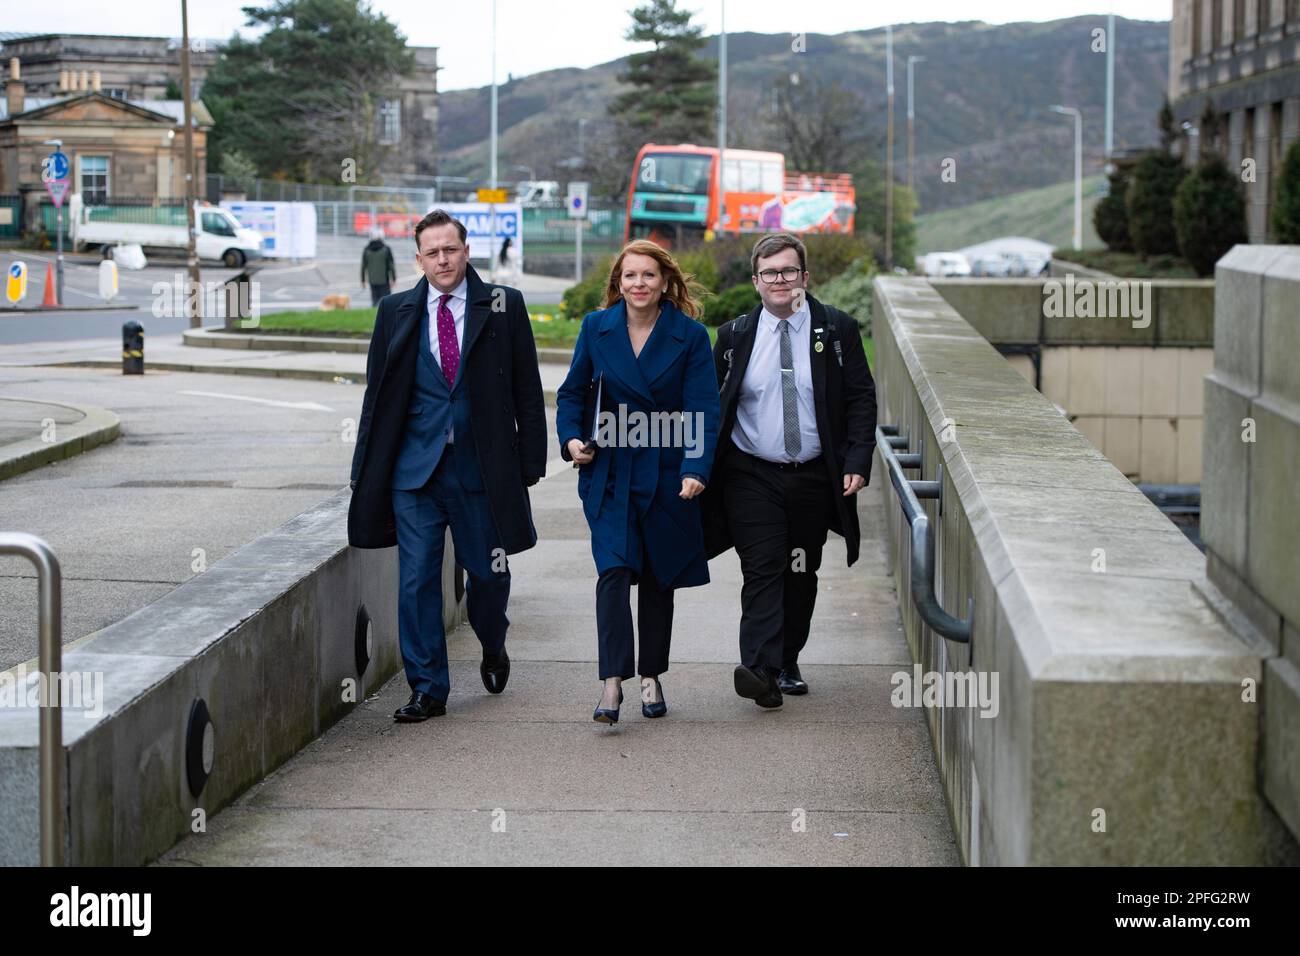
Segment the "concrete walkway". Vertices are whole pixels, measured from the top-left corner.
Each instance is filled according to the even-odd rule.
[[[452,687],[448,716],[413,725],[395,725],[390,715],[409,695],[401,674],[273,775],[209,820],[207,832],[189,837],[160,859],[163,865],[642,864],[955,864],[959,862],[921,712],[890,706],[890,675],[911,666],[882,549],[880,483],[859,495],[864,537],[861,561],[846,570],[843,542],[833,535],[827,547],[817,608],[803,670],[813,692],[770,712],[734,695],[740,575],[734,552],[712,562],[713,584],[678,592],[671,668],[663,682],[670,713],[661,720],[644,720],[634,690],[613,729],[590,721],[599,693],[593,608],[595,572],[572,469],[562,466],[533,490],[534,512],[541,540],[536,548],[514,557],[509,648],[514,665],[508,689],[499,698],[486,694],[478,677],[479,646],[467,625],[451,635]]]

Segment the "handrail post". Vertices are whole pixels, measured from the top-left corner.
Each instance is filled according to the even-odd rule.
[[[956,642],[970,644],[972,640],[973,600],[968,601],[968,617],[963,621],[944,611],[935,594],[935,539],[930,522],[920,503],[920,498],[940,498],[942,480],[908,480],[903,473],[904,468],[920,469],[921,453],[899,453],[899,449],[907,449],[908,439],[900,434],[897,426],[879,424],[876,430],[876,444],[909,526],[911,543],[910,580],[911,597],[922,619],[930,628],[943,637]]]
[[[58,559],[45,541],[33,535],[19,532],[0,532],[0,555],[9,554],[25,557],[35,566],[38,577],[38,618],[39,638],[38,667],[45,686],[45,698],[39,701],[39,793],[40,815],[40,862],[43,867],[63,866],[65,829],[62,808],[62,762],[61,689],[60,674],[62,669],[61,600],[61,573]]]

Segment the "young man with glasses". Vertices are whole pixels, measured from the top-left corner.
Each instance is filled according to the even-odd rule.
[[[860,536],[855,494],[870,480],[876,420],[875,390],[855,318],[806,294],[808,276],[805,246],[795,236],[783,232],[759,239],[751,254],[752,278],[763,304],[719,328],[713,357],[720,388],[721,419],[713,480],[704,496],[706,547],[710,558],[735,545],[743,569],[742,612],[739,630],[741,661],[735,672],[736,693],[768,708],[781,706],[784,694],[807,694],[797,659],[808,639],[823,548],[829,529],[845,537],[849,566],[858,558]]]

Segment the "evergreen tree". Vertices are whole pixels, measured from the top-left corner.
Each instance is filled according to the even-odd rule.
[[[233,37],[208,75],[202,98],[215,120],[209,148],[217,165],[225,151],[236,150],[254,163],[263,175],[302,181],[339,181],[345,160],[352,160],[357,182],[377,181],[377,168],[388,148],[379,143],[379,108],[385,99],[396,96],[397,79],[412,72],[414,59],[394,24],[362,0],[277,0],[264,7],[243,7],[249,25],[265,29],[254,41]]]
[[[1273,227],[1275,235],[1274,241],[1281,244],[1300,244],[1300,140],[1293,142],[1286,153],[1278,174],[1276,200],[1272,213]]]
[[[1200,163],[1195,171],[1184,178],[1178,188],[1173,201],[1173,215],[1180,253],[1201,276],[1212,274],[1216,262],[1235,245],[1246,241],[1245,203],[1240,184],[1221,158],[1214,156]]]
[[[1186,172],[1180,160],[1154,149],[1143,156],[1134,169],[1126,195],[1126,205],[1129,233],[1134,251],[1143,258],[1155,255],[1177,253],[1177,239],[1173,222],[1173,197]]]
[[[1112,251],[1132,251],[1132,243],[1129,232],[1126,196],[1128,177],[1124,171],[1118,168],[1108,176],[1109,188],[1108,194],[1096,204],[1093,215],[1094,225],[1098,235]]]
[[[683,142],[710,143],[715,137],[716,63],[698,58],[696,54],[705,44],[700,27],[691,25],[691,12],[677,9],[675,0],[653,0],[631,12],[633,22],[625,34],[627,40],[638,43],[653,43],[654,49],[629,56],[629,67],[618,79],[632,87],[615,99],[608,110],[618,119],[629,166],[636,150],[647,141],[668,144]]]

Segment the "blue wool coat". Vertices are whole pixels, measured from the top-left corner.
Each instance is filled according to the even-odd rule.
[[[628,423],[627,438],[632,438],[637,417],[649,424],[652,413],[684,412],[690,425],[673,434],[662,425],[648,425],[645,440],[597,448],[594,460],[580,469],[578,490],[592,535],[592,546],[598,572],[622,565],[641,572],[642,543],[655,577],[663,587],[691,587],[709,582],[699,498],[685,500],[679,497],[683,477],[691,475],[709,483],[717,440],[719,415],[718,389],[708,333],[701,324],[664,299],[662,311],[639,356],[634,353],[627,329],[625,303],[621,300],[610,308],[588,314],[584,319],[566,380],[557,392],[557,431],[563,458],[571,460],[567,445],[571,439],[589,440],[593,425],[587,403],[592,382],[601,380],[601,407]]]

